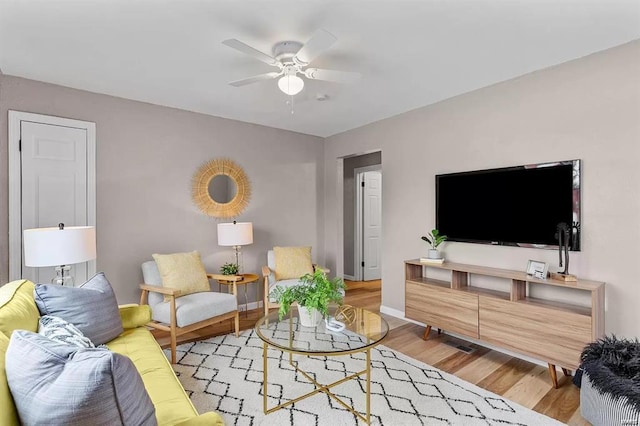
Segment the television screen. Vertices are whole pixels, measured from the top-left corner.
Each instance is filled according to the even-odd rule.
[[[563,222],[570,226],[574,225],[569,240],[570,250],[579,250],[580,194],[580,160],[566,161],[486,170],[436,175],[436,226],[440,233],[446,235],[450,241],[456,241],[547,248],[558,247],[557,232],[558,224]]]

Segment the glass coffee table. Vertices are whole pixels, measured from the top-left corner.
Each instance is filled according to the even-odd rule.
[[[256,323],[255,331],[263,343],[263,406],[265,415],[321,392],[334,399],[353,414],[368,424],[370,423],[370,398],[371,348],[379,344],[387,335],[389,328],[387,323],[379,314],[360,308],[344,305],[329,307],[329,315],[346,324],[344,330],[336,332],[327,329],[324,320],[316,327],[305,327],[300,324],[296,307],[292,307],[289,314],[281,320],[278,319],[278,311],[273,311]],[[269,346],[289,354],[289,364],[315,386],[315,390],[271,408],[267,408],[268,394],[268,359],[267,352]],[[364,369],[327,385],[319,383],[308,373],[299,369],[292,355],[315,356],[340,356],[363,352],[367,354]],[[366,374],[366,412],[364,416],[331,392],[330,388]]]

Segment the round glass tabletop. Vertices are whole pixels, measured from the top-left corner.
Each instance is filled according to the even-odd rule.
[[[274,311],[263,317],[256,323],[255,330],[260,339],[270,345],[285,351],[305,354],[328,355],[361,351],[366,348],[378,344],[388,333],[389,328],[387,322],[379,314],[360,308],[344,305],[342,306],[329,306],[329,315],[345,324],[345,328],[338,332],[328,330],[324,320],[315,327],[307,327],[300,325],[297,307],[292,307],[288,315],[279,320],[278,311]]]

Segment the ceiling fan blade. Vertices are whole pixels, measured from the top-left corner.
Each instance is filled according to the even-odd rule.
[[[323,69],[313,68],[307,68],[304,72],[305,76],[310,79],[328,81],[343,83],[349,83],[353,82],[357,80],[361,77],[361,73],[354,72],[340,71]]]
[[[331,46],[337,41],[336,37],[324,29],[321,29],[317,31],[297,53],[294,58],[295,62],[302,66],[305,66],[312,62],[316,57]]]
[[[222,43],[227,46],[253,57],[261,61],[273,66],[279,65],[276,59],[236,39],[229,39],[222,42]]]
[[[258,82],[268,80],[274,79],[281,75],[281,72],[272,72],[258,75],[240,80],[230,82],[229,84],[233,86],[238,87]]]

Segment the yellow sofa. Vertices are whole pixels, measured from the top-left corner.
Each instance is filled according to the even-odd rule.
[[[110,350],[128,356],[133,362],[141,376],[149,396],[155,407],[158,425],[179,425],[183,426],[214,425],[225,425],[219,414],[212,412],[199,415],[176,377],[171,366],[154,338],[144,325],[151,320],[151,313],[148,306],[126,305],[119,307],[124,330],[121,335],[107,344]],[[18,414],[8,387],[5,371],[5,355],[11,334],[16,328],[36,332],[40,316],[33,297],[34,284],[27,280],[17,280],[0,287],[0,424],[4,426],[19,425]]]

